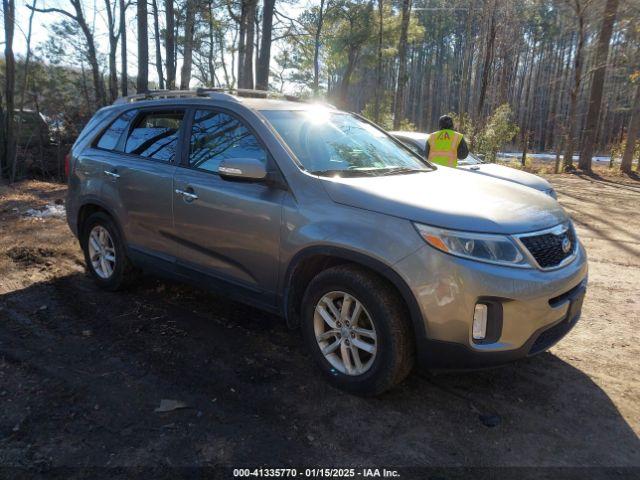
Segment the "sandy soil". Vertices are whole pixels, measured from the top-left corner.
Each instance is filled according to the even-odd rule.
[[[338,392],[323,381],[302,347],[298,332],[288,330],[280,319],[195,289],[147,277],[127,293],[103,293],[85,275],[80,250],[62,218],[34,219],[21,215],[25,210],[62,200],[65,186],[32,181],[0,189],[0,466],[17,466],[45,475],[53,467],[270,465],[277,466],[476,466],[621,467],[624,474],[638,474],[623,467],[640,467],[640,300],[636,292],[640,279],[640,182],[620,178],[561,175],[549,177],[559,192],[559,200],[573,216],[590,258],[590,284],[581,319],[575,329],[548,353],[501,368],[479,372],[436,375],[415,372],[402,386],[377,399],[361,399]],[[183,401],[185,408],[163,413],[155,411],[163,399]],[[584,470],[580,478],[592,476]]]

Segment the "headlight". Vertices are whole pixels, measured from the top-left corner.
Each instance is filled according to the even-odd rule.
[[[544,191],[544,193],[556,200],[557,200],[557,194],[553,188],[551,188],[549,189]]]
[[[418,224],[414,224],[422,238],[431,246],[449,254],[488,263],[522,267],[530,267],[523,254],[513,240],[505,235],[483,234],[449,230]]]

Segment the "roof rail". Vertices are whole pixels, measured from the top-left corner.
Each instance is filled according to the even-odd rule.
[[[187,98],[200,96],[197,91],[189,90],[154,90],[148,92],[131,95],[125,97],[121,97],[115,100],[113,104],[121,104],[152,99],[169,98]]]
[[[309,101],[293,95],[284,94],[265,90],[232,88],[230,87],[202,87],[195,90],[155,90],[119,98],[114,101],[114,105],[154,99],[188,98],[199,97],[215,97],[219,95],[223,96],[228,100],[237,100],[237,97],[256,98],[277,98],[294,102],[308,103]],[[324,103],[328,106],[334,108],[332,104]]]
[[[304,102],[304,100],[296,96],[266,90],[223,87],[217,87],[209,88],[205,87],[203,88],[199,88],[195,91],[200,94],[221,93],[233,95],[240,97],[257,98],[280,98],[289,101]]]

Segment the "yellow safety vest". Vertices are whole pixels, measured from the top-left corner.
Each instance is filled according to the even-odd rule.
[[[448,166],[453,168],[457,167],[457,149],[463,137],[462,134],[450,129],[445,129],[431,133],[428,138],[429,150],[428,160],[439,165]]]

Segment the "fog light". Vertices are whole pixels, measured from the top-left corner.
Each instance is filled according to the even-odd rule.
[[[481,340],[486,337],[487,323],[487,319],[488,307],[486,304],[482,304],[478,303],[480,304],[476,304],[474,311],[472,334],[474,340]]]

